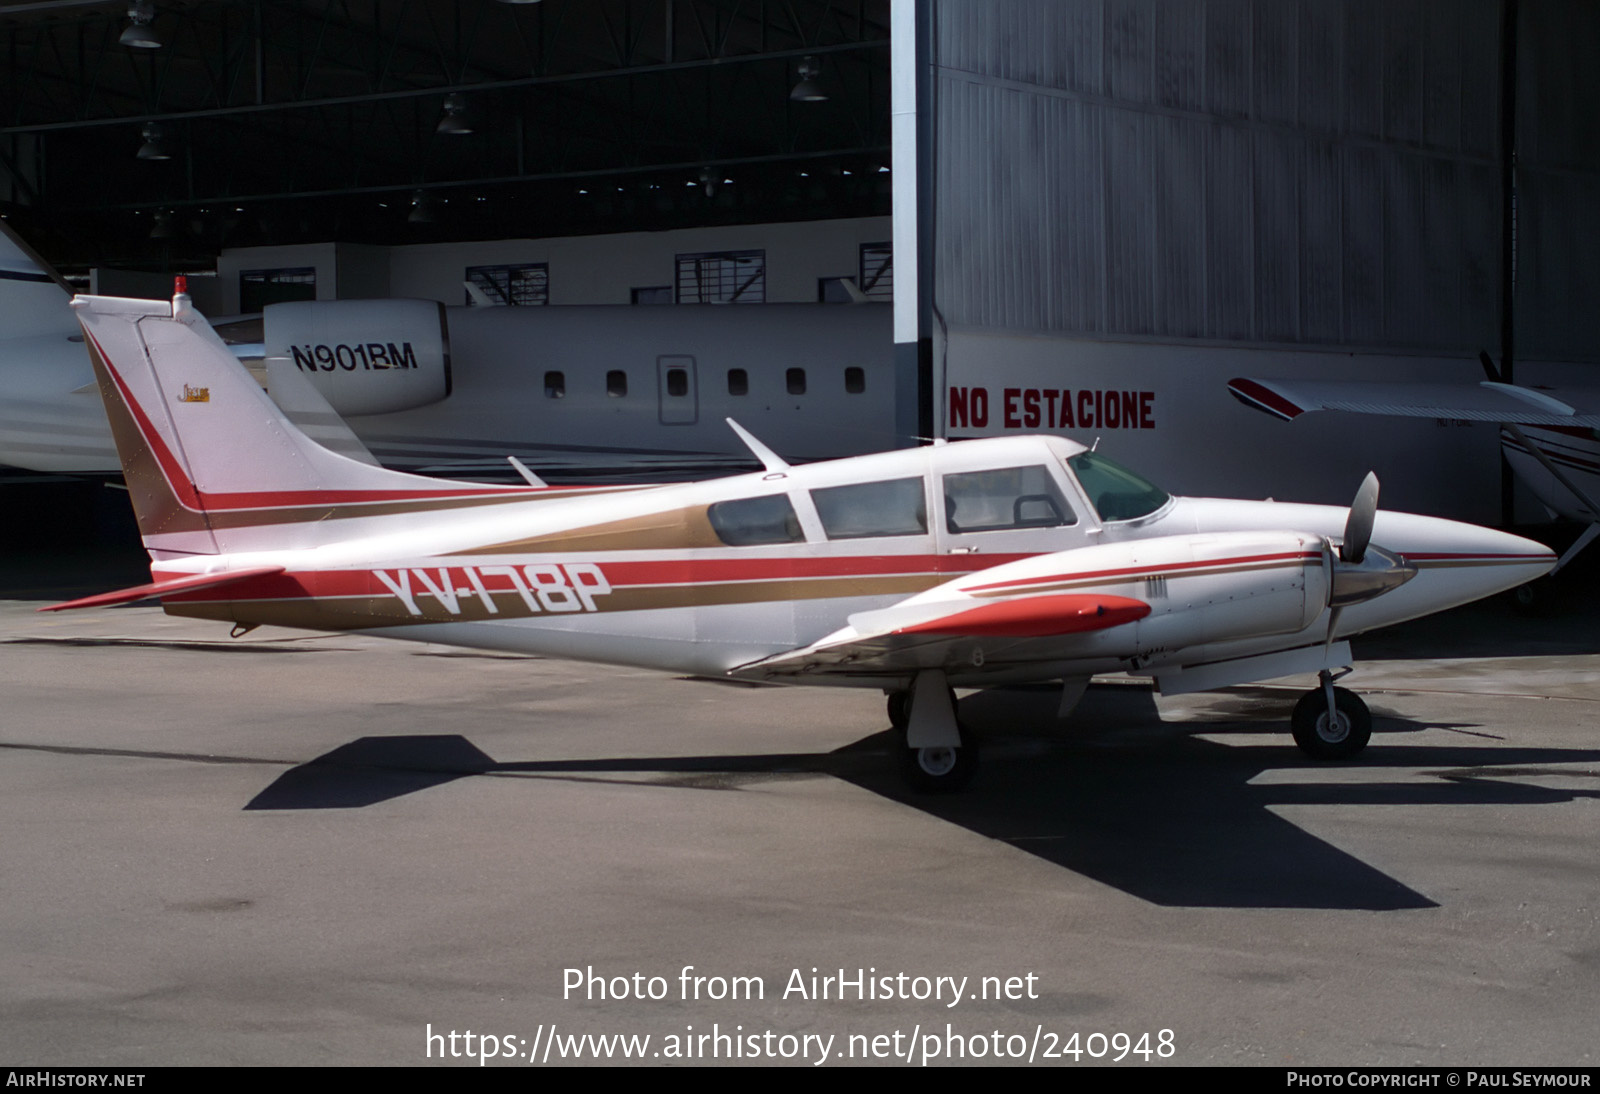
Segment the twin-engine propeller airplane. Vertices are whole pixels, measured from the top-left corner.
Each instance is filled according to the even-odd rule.
[[[1333,760],[1358,753],[1371,734],[1363,701],[1333,683],[1351,664],[1348,636],[1484,597],[1544,574],[1554,559],[1545,547],[1511,535],[1435,518],[1376,511],[1377,481],[1369,476],[1351,508],[1174,497],[1086,447],[1054,436],[976,440],[791,467],[735,425],[766,470],[716,481],[662,486],[563,489],[460,484],[389,471],[322,449],[289,423],[181,294],[166,303],[91,297],[75,300],[152,566],[151,584],[53,606],[52,610],[160,597],[168,613],[235,623],[235,634],[261,624],[336,630],[764,682],[880,688],[889,695],[891,719],[904,733],[903,770],[914,788],[955,790],[973,773],[976,748],[957,722],[951,688],[1061,680],[1064,714],[1097,672],[1151,675],[1164,693],[1180,693],[1305,672],[1321,676],[1293,714],[1294,739],[1311,756]]]

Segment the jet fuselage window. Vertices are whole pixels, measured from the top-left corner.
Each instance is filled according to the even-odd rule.
[[[544,390],[547,398],[558,399],[564,398],[565,390],[564,372],[552,370],[545,373],[544,378]]]
[[[729,546],[739,546],[803,542],[804,535],[796,513],[787,495],[778,494],[763,497],[733,500],[715,503],[708,507],[708,516],[714,530],[723,543]]]
[[[926,534],[927,528],[923,483],[920,477],[818,489],[810,491],[828,539],[843,539]]]
[[[744,396],[748,394],[749,386],[747,370],[741,368],[728,369],[727,378],[728,395],[733,396]]]
[[[865,380],[864,369],[856,366],[846,367],[845,374],[845,389],[847,393],[854,394],[864,393],[865,387]]]
[[[792,395],[805,395],[807,386],[805,369],[801,368],[788,368],[786,372],[786,384],[787,392]]]
[[[670,368],[667,372],[667,393],[669,397],[681,398],[688,394],[688,385],[687,370],[680,368]]]
[[[1136,473],[1097,453],[1086,451],[1070,457],[1067,461],[1092,505],[1104,521],[1125,521],[1147,516],[1162,508],[1170,499],[1170,495]]]
[[[1075,524],[1078,519],[1045,466],[1030,466],[945,475],[942,480],[945,502],[946,529],[953,534],[1029,528],[1057,527]]]
[[[608,370],[606,380],[607,395],[614,398],[626,397],[628,387],[626,372],[622,370]]]

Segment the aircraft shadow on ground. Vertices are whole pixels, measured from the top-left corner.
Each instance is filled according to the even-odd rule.
[[[251,811],[365,807],[469,776],[554,779],[734,791],[762,781],[820,775],[836,777],[1161,906],[1395,910],[1434,907],[1431,899],[1274,813],[1282,806],[1477,805],[1493,806],[1558,804],[1597,794],[1515,781],[1521,777],[1563,773],[1557,765],[1600,761],[1600,750],[1405,745],[1394,737],[1433,726],[1378,714],[1374,746],[1336,782],[1316,776],[1328,768],[1302,758],[1282,729],[1294,697],[1255,688],[1220,694],[1216,719],[1163,724],[1147,689],[1095,686],[1068,723],[1054,733],[1056,693],[1048,689],[997,689],[962,700],[962,716],[984,743],[983,766],[971,789],[956,796],[918,796],[905,791],[894,769],[893,733],[880,731],[835,752],[496,762],[461,735],[363,737],[286,772],[246,805]],[[1363,769],[1425,768],[1430,779],[1400,783],[1347,777]],[[1261,772],[1298,768],[1312,773],[1305,783],[1251,784]],[[1225,744],[1200,738],[1196,733],[1259,734],[1261,743]]]

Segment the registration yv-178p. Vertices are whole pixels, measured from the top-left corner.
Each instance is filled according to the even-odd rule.
[[[1311,756],[1337,760],[1357,754],[1371,735],[1366,705],[1333,682],[1351,662],[1348,636],[1482,598],[1544,574],[1555,560],[1539,543],[1452,521],[1376,510],[1377,481],[1369,475],[1350,508],[1175,497],[1084,446],[1053,436],[976,440],[791,467],[734,424],[766,469],[738,477],[682,485],[565,488],[461,484],[398,473],[326,450],[294,428],[180,293],[170,303],[81,296],[75,301],[152,567],[152,583],[54,608],[160,598],[169,613],[234,623],[236,633],[260,624],[336,630],[764,682],[881,688],[904,738],[903,771],[918,789],[955,789],[972,775],[977,753],[957,719],[951,689],[1058,680],[1067,711],[1094,673],[1124,671],[1153,677],[1164,694],[1203,690],[1298,673],[1321,674],[1293,716],[1294,739]]]

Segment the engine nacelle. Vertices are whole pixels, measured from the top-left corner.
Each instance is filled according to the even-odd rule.
[[[406,299],[308,301],[273,304],[264,309],[264,345],[266,356],[284,358],[306,375],[337,413],[352,416],[390,413],[428,405],[444,399],[451,391],[448,331],[444,306],[434,301]]]
[[[1184,535],[1127,543],[1130,552],[1146,566],[1170,567],[1168,575],[1146,591],[1153,613],[1138,623],[1138,653],[1142,658],[1212,643],[1299,633],[1311,625],[1327,607],[1328,583],[1324,541],[1318,536],[1292,532],[1239,532]]]

